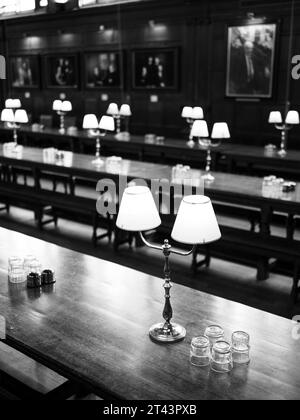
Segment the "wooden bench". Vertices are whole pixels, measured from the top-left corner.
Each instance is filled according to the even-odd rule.
[[[0,201],[22,207],[28,208],[34,211],[39,229],[50,223],[57,225],[59,212],[66,212],[84,215],[85,218],[90,217],[93,228],[93,232],[92,239],[95,246],[97,245],[98,241],[106,237],[111,241],[114,227],[113,219],[109,217],[105,218],[101,217],[97,212],[95,199],[70,195],[22,185],[7,183],[0,183]],[[106,230],[105,234],[98,235],[98,228],[102,228]],[[47,215],[51,217],[44,219]]]
[[[69,381],[65,378],[23,354],[1,341],[0,342],[0,399],[27,399],[31,400],[36,399],[66,399],[70,397],[74,391]]]
[[[241,262],[245,264],[254,265],[257,269],[257,279],[260,281],[265,280],[269,277],[270,269],[270,259],[274,258],[279,260],[288,261],[293,263],[293,285],[291,293],[292,299],[296,302],[299,294],[300,264],[300,242],[272,236],[268,237],[255,233],[228,227],[221,227],[222,237],[221,241],[211,245],[210,250],[211,254],[215,256],[236,262]],[[193,263],[193,270],[197,273],[198,265],[198,255],[201,251],[200,247],[194,252]]]

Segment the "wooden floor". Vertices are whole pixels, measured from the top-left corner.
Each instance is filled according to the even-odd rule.
[[[172,277],[173,283],[177,283],[250,306],[278,315],[289,318],[300,314],[300,303],[293,305],[289,296],[291,290],[292,282],[290,278],[272,273],[270,279],[259,284],[256,280],[256,270],[251,268],[214,259],[210,269],[202,269],[195,279],[190,272],[191,259],[173,256],[171,261],[173,273]],[[70,249],[124,265],[161,278],[163,269],[163,258],[159,253],[145,248],[131,250],[125,245],[117,254],[113,252],[112,247],[105,239],[96,250],[92,245],[91,240],[92,227],[82,224],[60,219],[57,230],[50,224],[41,233],[35,226],[32,212],[11,207],[10,215],[0,213],[0,226],[27,234]]]

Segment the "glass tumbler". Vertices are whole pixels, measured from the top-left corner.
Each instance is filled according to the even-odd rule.
[[[216,325],[212,325],[207,328],[204,335],[209,339],[211,348],[212,348],[217,341],[223,339],[224,337],[224,331],[222,327]]]
[[[11,264],[9,271],[9,281],[14,284],[20,284],[25,282],[26,281],[26,277],[23,264],[23,261],[19,262],[15,262]]]
[[[30,273],[30,269],[34,264],[38,264],[38,261],[36,257],[32,255],[27,255],[24,259],[24,269],[26,274],[28,274]]]
[[[192,365],[195,366],[200,367],[204,367],[209,366],[211,356],[209,339],[203,336],[199,337],[193,338],[191,345],[190,360]]]
[[[8,274],[10,274],[12,268],[16,265],[22,265],[23,263],[23,259],[17,256],[13,256],[9,258],[8,263]]]
[[[232,336],[232,351],[233,363],[241,365],[245,365],[250,363],[250,337],[247,333],[240,331],[236,332],[234,332]]]
[[[212,351],[211,368],[214,372],[221,373],[227,373],[232,371],[233,367],[232,353],[232,349],[230,343],[220,340],[214,344]]]

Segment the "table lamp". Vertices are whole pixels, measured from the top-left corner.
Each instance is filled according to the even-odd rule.
[[[7,123],[8,127],[13,129],[13,139],[16,146],[17,146],[18,142],[18,131],[21,127],[22,124],[27,124],[29,121],[28,115],[26,111],[22,109],[18,109],[20,108],[15,106],[9,109],[4,109],[1,114],[1,121]],[[12,104],[6,101],[6,105],[12,105]]]
[[[196,246],[200,244],[207,244],[221,239],[221,234],[211,201],[209,198],[202,196],[189,196],[184,198],[180,206],[171,237],[176,241],[189,245],[193,245],[193,249],[188,252],[181,252],[173,249],[168,240],[165,240],[163,246],[157,246],[150,243],[145,239],[143,232],[155,229],[161,225],[161,220],[150,189],[146,187],[130,187],[125,190],[121,203],[117,221],[117,228],[130,232],[139,232],[141,239],[146,246],[152,249],[157,250],[163,253],[165,259],[164,274],[165,304],[163,312],[164,322],[153,325],[149,332],[150,338],[155,342],[163,344],[174,343],[184,340],[186,336],[186,331],[183,326],[171,322],[173,315],[170,292],[172,287],[171,280],[171,273],[169,261],[171,254],[183,256],[188,256],[192,254]]]
[[[5,102],[5,108],[10,109],[20,109],[21,107],[21,103],[20,99],[7,99]]]
[[[215,123],[213,127],[211,138],[209,138],[209,133],[208,126],[206,121],[202,120],[203,121],[196,121],[194,122],[191,134],[193,137],[197,137],[199,139],[199,143],[207,152],[206,165],[205,174],[202,178],[208,182],[213,182],[215,179],[211,172],[211,165],[212,161],[211,150],[220,146],[223,139],[230,139],[230,132],[227,123],[222,122],[220,123]]]
[[[55,100],[53,103],[53,111],[55,111],[58,115],[60,118],[60,128],[59,130],[60,134],[65,134],[65,117],[68,113],[72,111],[72,105],[70,101]]]
[[[108,116],[103,116],[99,123],[96,115],[92,114],[88,114],[84,116],[83,125],[83,129],[88,131],[91,136],[96,138],[96,157],[92,163],[97,166],[101,166],[104,163],[102,159],[100,154],[101,150],[101,143],[100,138],[105,136],[108,130],[112,132],[115,130],[115,126],[114,119]]]
[[[278,153],[281,157],[285,157],[287,153],[287,149],[288,131],[292,129],[296,125],[300,125],[300,121],[299,112],[290,110],[288,113],[284,122],[282,116],[281,112],[277,111],[272,111],[269,116],[269,123],[274,124],[275,128],[281,131],[281,142],[280,149]]]
[[[124,119],[126,126],[125,130],[126,134],[129,133],[129,120],[132,115],[132,112],[130,107],[128,104],[124,104],[119,108],[117,104],[115,103],[111,103],[108,108],[107,110],[107,114],[115,119],[116,123],[116,126],[117,136],[119,136],[121,132],[121,125],[122,119]]]
[[[186,119],[186,120],[189,125],[190,129],[190,133],[189,140],[186,144],[190,147],[194,147],[195,143],[193,137],[191,133],[193,125],[196,120],[200,120],[204,119],[204,113],[202,108],[200,107],[196,107],[192,108],[192,107],[187,106],[183,108],[182,114],[182,118]]]

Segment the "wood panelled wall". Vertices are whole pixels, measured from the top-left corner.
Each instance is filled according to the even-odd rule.
[[[155,0],[149,2],[102,8],[94,8],[69,12],[1,21],[0,44],[1,51],[4,55],[15,54],[43,54],[70,51],[79,52],[82,65],[81,74],[83,80],[83,53],[89,51],[107,49],[118,49],[121,44],[126,53],[126,82],[124,91],[102,91],[109,96],[108,102],[131,102],[134,113],[132,120],[132,131],[136,133],[154,133],[167,136],[184,137],[186,127],[180,116],[181,108],[185,105],[200,105],[204,107],[207,119],[210,124],[214,121],[226,120],[229,124],[235,141],[253,144],[265,144],[278,139],[279,135],[266,121],[270,110],[279,108],[283,111],[287,96],[286,90],[288,66],[288,49],[290,30],[290,2],[286,0],[281,2],[263,0],[260,5],[244,7],[242,2],[237,0]],[[225,96],[227,38],[227,25],[245,18],[248,12],[253,12],[257,16],[280,21],[275,76],[274,97],[270,100],[263,100],[259,102],[238,102]],[[175,46],[180,48],[180,90],[174,93],[158,93],[159,101],[155,103],[150,102],[150,93],[146,91],[135,91],[131,89],[131,51],[136,48],[164,47]],[[10,91],[9,82],[1,82],[2,101],[7,96],[22,96],[24,106],[33,116],[33,120],[38,120],[39,113],[50,114],[52,101],[58,97],[62,90],[39,89],[30,91],[30,97],[25,97],[25,90]],[[79,90],[66,91],[68,97],[73,103],[79,126],[84,113],[105,113],[108,103],[102,101],[100,91],[85,90],[82,84]],[[293,45],[293,54],[300,54],[300,9],[297,4]],[[290,99],[292,107],[300,110],[300,81],[292,81]],[[298,147],[300,128],[295,128],[292,133],[290,141],[293,147]],[[154,19],[157,24],[154,28],[149,25],[149,19]],[[106,31],[99,32],[99,25],[105,25]]]

